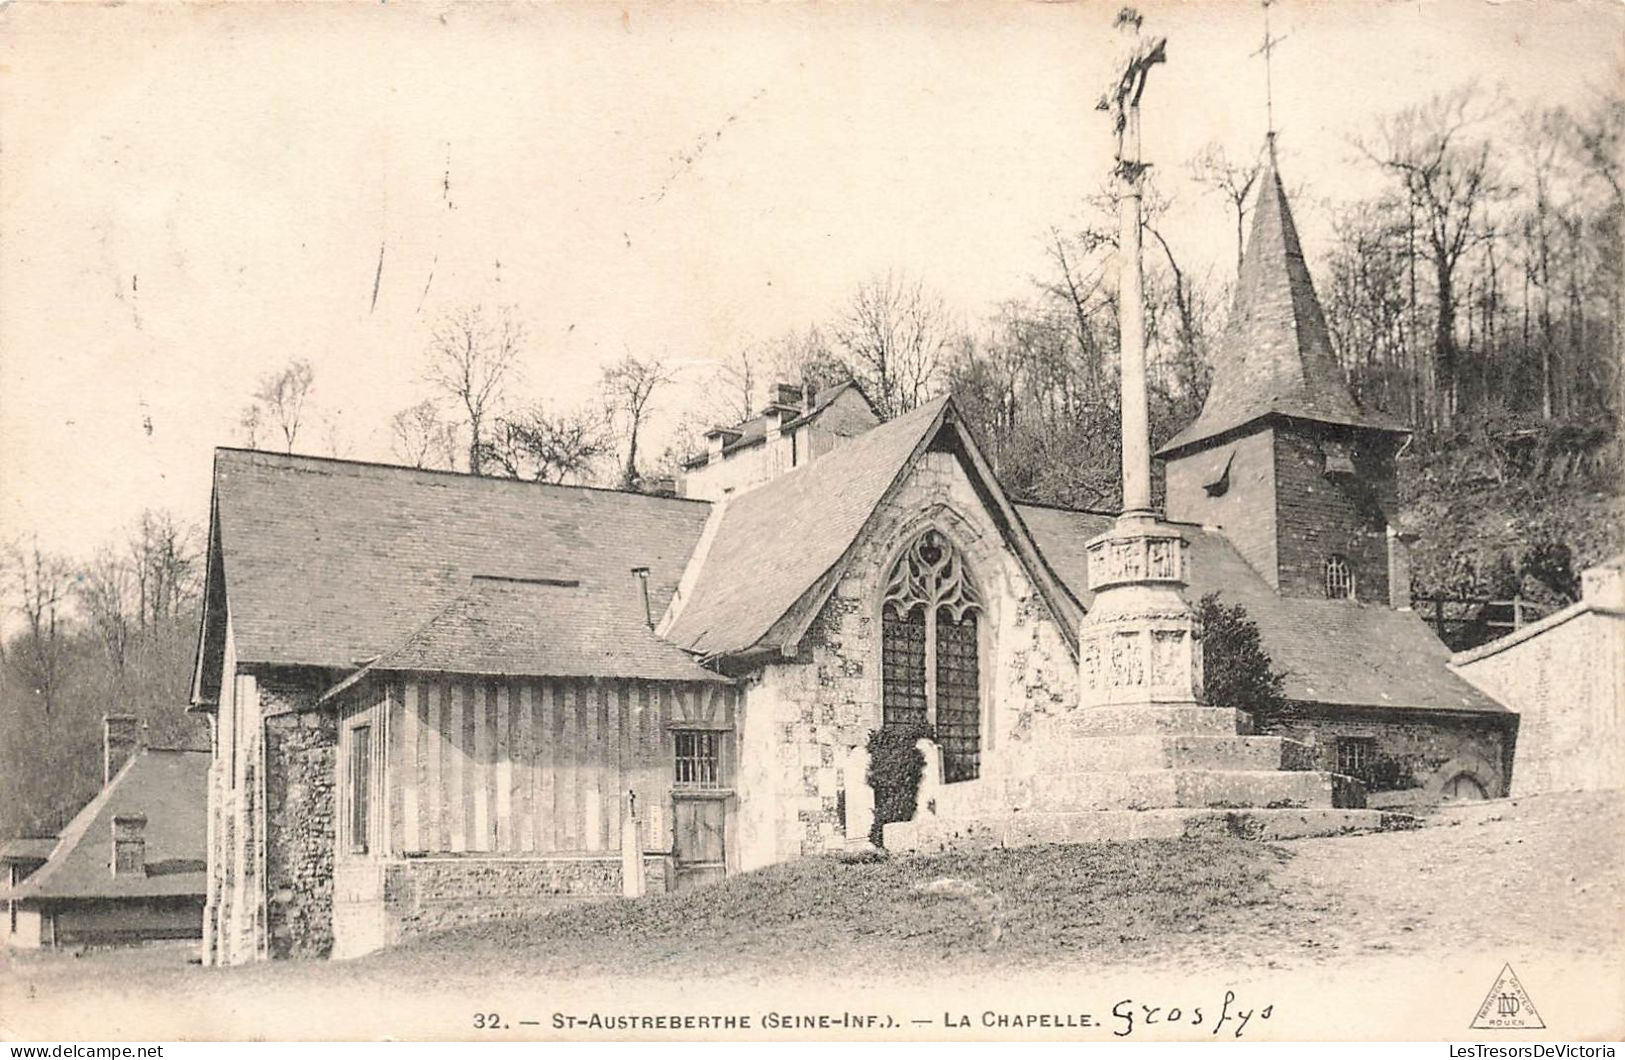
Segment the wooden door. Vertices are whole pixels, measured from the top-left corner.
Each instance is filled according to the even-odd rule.
[[[677,889],[721,879],[725,874],[725,841],[727,814],[727,800],[720,798],[690,797],[674,796],[673,837],[673,857]]]

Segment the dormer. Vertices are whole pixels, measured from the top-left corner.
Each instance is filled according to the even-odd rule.
[[[714,427],[705,434],[706,451],[688,460],[677,491],[682,496],[716,501],[741,493],[803,465],[841,444],[845,439],[867,431],[881,420],[856,383],[846,382],[811,393],[798,384],[776,383],[768,388],[767,400],[759,414],[732,427]]]

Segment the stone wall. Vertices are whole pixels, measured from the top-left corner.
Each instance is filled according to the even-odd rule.
[[[1330,429],[1284,428],[1275,430],[1278,589],[1284,596],[1325,597],[1325,560],[1334,553],[1344,555],[1355,576],[1356,598],[1361,601],[1385,606],[1389,604],[1387,519],[1385,512],[1393,508],[1395,481],[1391,457],[1383,441],[1355,447],[1351,434]],[[1343,444],[1353,456],[1357,474],[1327,476],[1324,445]]]
[[[1461,676],[1521,714],[1512,791],[1515,795],[1571,790],[1590,790],[1625,786],[1625,633],[1625,613],[1580,605],[1499,640],[1456,656],[1452,666]]]
[[[385,944],[461,924],[493,920],[529,918],[588,900],[619,897],[622,892],[622,867],[619,855],[592,857],[522,858],[449,858],[391,859],[382,864]],[[645,856],[646,877],[652,894],[665,890],[668,858]]]
[[[265,877],[267,921],[265,951],[272,957],[326,958],[331,951],[332,935],[335,810],[334,794],[337,723],[331,710],[309,710],[320,690],[316,684],[287,679],[274,684],[269,678],[261,683],[261,699],[266,715],[266,859]]]
[[[907,481],[875,515],[857,543],[847,571],[809,629],[796,660],[766,666],[747,681],[740,733],[739,815],[740,867],[745,869],[846,846],[842,792],[866,781],[846,774],[847,755],[881,724],[880,603],[887,575],[904,547],[927,529],[937,529],[962,555],[984,604],[982,675],[982,775],[999,770],[1002,755],[1019,754],[1035,714],[1068,711],[1077,701],[1076,665],[1060,628],[1018,559],[1009,549],[953,453],[934,451],[926,453]]]
[[[1337,738],[1342,737],[1373,737],[1378,755],[1393,759],[1414,784],[1391,791],[1371,791],[1367,803],[1378,807],[1397,803],[1439,800],[1442,786],[1464,772],[1478,781],[1490,798],[1507,795],[1511,741],[1507,715],[1490,715],[1297,705],[1281,713],[1257,713],[1252,717],[1258,734],[1284,736],[1310,745],[1315,757],[1313,768],[1338,772]]]

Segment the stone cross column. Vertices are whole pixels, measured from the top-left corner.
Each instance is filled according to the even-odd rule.
[[[1135,36],[1122,74],[1100,102],[1100,109],[1112,112],[1118,142],[1116,174],[1120,185],[1119,294],[1123,508],[1113,528],[1087,544],[1089,584],[1096,598],[1080,629],[1080,697],[1082,706],[1127,706],[1200,703],[1202,699],[1201,646],[1195,616],[1180,594],[1186,580],[1188,542],[1180,530],[1159,521],[1151,507],[1151,474],[1141,254],[1142,183],[1146,165],[1139,159],[1139,103],[1151,67],[1165,60],[1165,39],[1140,36],[1141,17],[1126,8],[1117,23]]]
[[[1121,447],[1122,453],[1122,510],[1124,515],[1151,515],[1151,463],[1144,330],[1144,307],[1141,247],[1143,165],[1125,160],[1119,164],[1120,201],[1119,278]],[[1129,118],[1131,127],[1138,124],[1137,106]]]

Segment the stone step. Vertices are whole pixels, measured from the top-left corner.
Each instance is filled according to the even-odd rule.
[[[1062,738],[1052,736],[1035,741],[1009,762],[1007,769],[1012,775],[1060,772],[1102,772],[1170,768],[1255,771],[1284,770],[1300,771],[1314,768],[1316,755],[1308,745],[1282,737],[1224,735],[1220,736],[1158,735],[1078,737]]]
[[[1264,841],[1416,828],[1419,822],[1409,815],[1369,809],[1314,808],[1246,809],[1179,809],[1060,813],[1007,813],[957,819],[922,816],[913,821],[885,825],[885,846],[889,851],[930,853],[971,848],[1018,847],[1035,845],[1114,842],[1156,838],[1211,838],[1227,836]]]
[[[1202,808],[1363,807],[1364,790],[1357,780],[1321,771],[1156,769],[1152,770],[1055,773],[993,776],[939,787],[930,794],[936,816],[947,818],[1027,811],[1055,813],[1188,807]]]
[[[1042,716],[1034,720],[1031,739],[1165,734],[1223,736],[1246,735],[1252,732],[1251,717],[1244,712],[1233,709],[1188,704],[1181,705],[1114,706],[1110,707],[1078,707],[1059,715]]]

